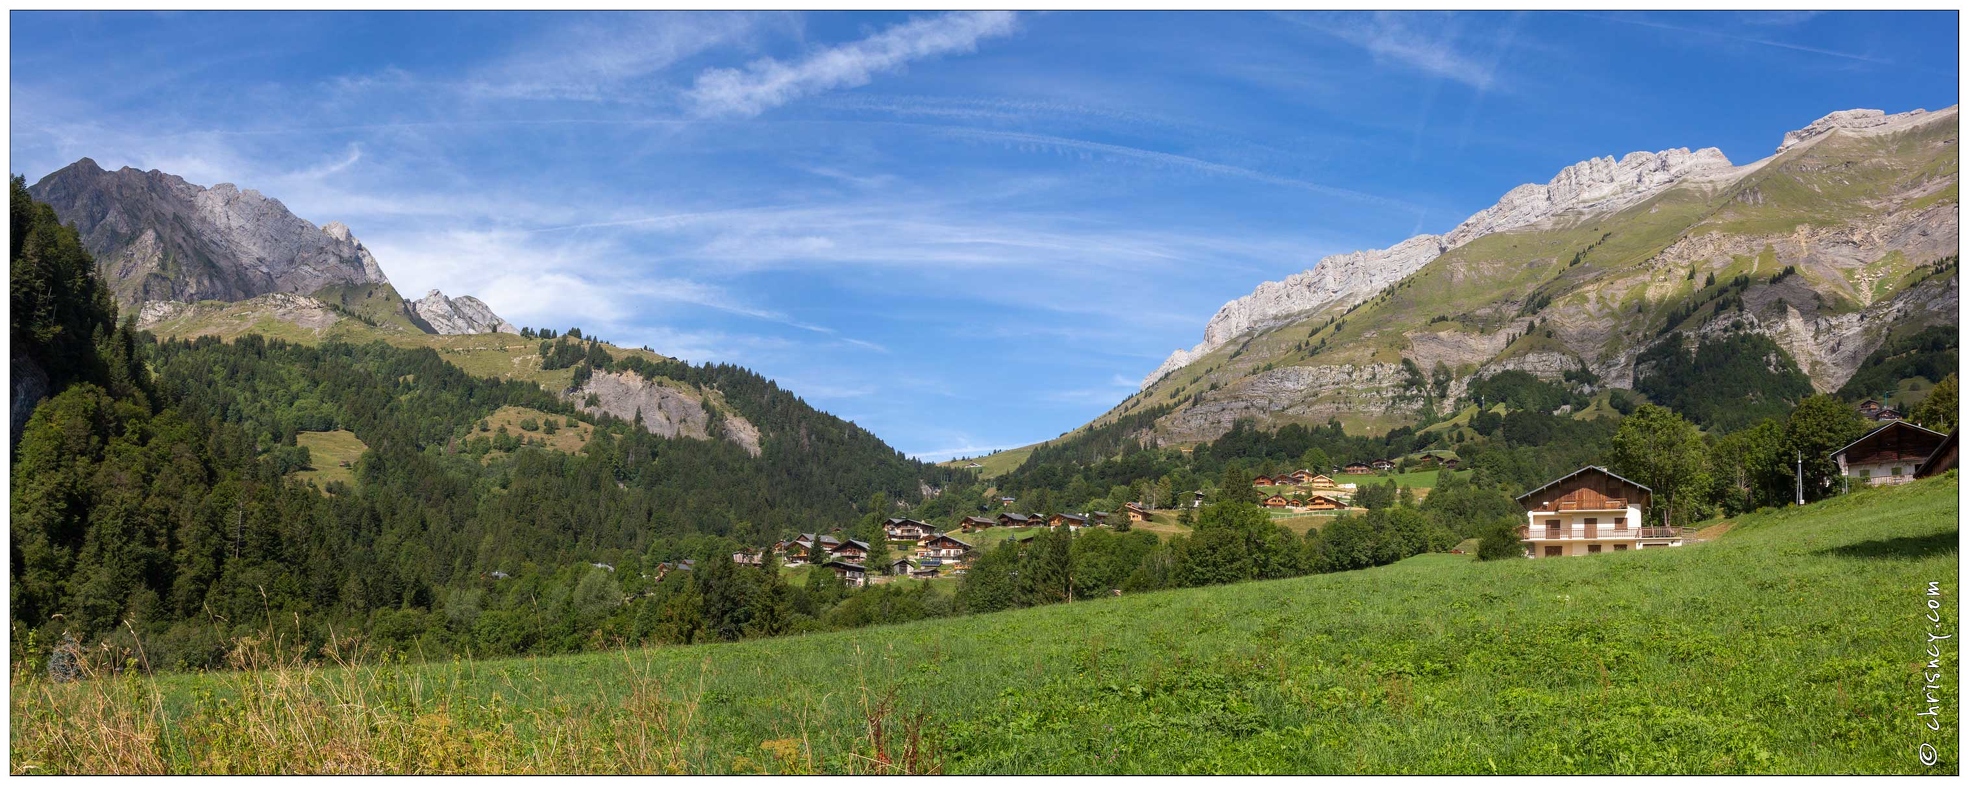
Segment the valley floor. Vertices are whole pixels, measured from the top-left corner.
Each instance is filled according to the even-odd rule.
[[[1007,773],[1957,773],[1957,697],[1945,691],[1935,732],[1919,718],[1930,631],[1955,632],[1959,605],[1957,480],[1948,476],[1740,518],[1711,543],[1573,559],[1484,562],[1438,553],[1373,570],[1098,600],[995,614],[774,640],[529,660],[104,679],[58,686],[14,675],[11,772],[882,772]],[[1960,657],[1953,638],[1939,648],[1940,683],[1955,686]],[[1938,588],[1940,627],[1928,620],[1928,587]],[[1930,743],[1940,763],[1924,767],[1915,751]]]

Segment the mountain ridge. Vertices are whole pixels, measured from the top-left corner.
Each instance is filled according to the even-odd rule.
[[[1143,380],[1143,389],[1241,335],[1286,321],[1292,316],[1335,303],[1350,307],[1409,275],[1440,256],[1484,236],[1530,226],[1558,218],[1618,211],[1686,181],[1722,186],[1756,171],[1779,154],[1837,132],[1883,134],[1955,114],[1952,107],[1931,114],[1922,108],[1890,116],[1880,110],[1857,109],[1832,112],[1802,129],[1787,132],[1774,155],[1742,166],[1733,165],[1717,148],[1676,148],[1655,152],[1631,152],[1620,158],[1598,157],[1564,167],[1549,182],[1524,184],[1510,189],[1493,205],[1475,213],[1445,235],[1421,234],[1384,248],[1329,255],[1305,270],[1278,281],[1261,282],[1251,293],[1228,302],[1206,323],[1203,341],[1189,349],[1177,349]]]

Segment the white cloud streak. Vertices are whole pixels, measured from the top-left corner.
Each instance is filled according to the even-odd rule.
[[[697,115],[706,117],[727,116],[752,117],[801,97],[828,90],[868,84],[876,74],[898,70],[911,61],[948,54],[975,52],[980,40],[1012,34],[1018,25],[1015,13],[992,11],[951,13],[936,17],[913,19],[856,42],[820,50],[790,65],[769,57],[754,61],[743,69],[727,68],[709,69],[700,74],[684,98]]]
[[[1296,16],[1287,16],[1291,21],[1341,39],[1364,49],[1382,61],[1391,61],[1428,74],[1462,83],[1481,90],[1496,88],[1496,64],[1469,55],[1455,47],[1455,29],[1425,29],[1411,23],[1418,16],[1410,13],[1376,13],[1363,19],[1356,17],[1322,17],[1319,22]]]

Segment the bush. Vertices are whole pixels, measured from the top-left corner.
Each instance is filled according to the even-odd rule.
[[[1478,560],[1489,561],[1524,557],[1524,545],[1517,534],[1517,519],[1500,518],[1482,528],[1477,549]]]

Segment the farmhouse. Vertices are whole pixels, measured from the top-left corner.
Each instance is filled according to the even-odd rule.
[[[1382,459],[1377,459],[1371,463],[1372,470],[1384,472],[1394,469],[1394,462],[1388,459],[1384,458]]]
[[[1537,558],[1594,554],[1610,551],[1678,546],[1684,542],[1680,528],[1643,526],[1645,510],[1651,503],[1651,489],[1598,466],[1587,466],[1516,498],[1527,513],[1528,525],[1520,530],[1520,537],[1529,544],[1529,556]]]
[[[1369,474],[1373,471],[1371,466],[1367,464],[1359,462],[1354,462],[1346,465],[1342,470],[1344,474],[1355,475],[1362,475]]]
[[[1917,468],[1949,438],[1945,435],[1902,420],[1892,420],[1874,429],[1853,442],[1831,453],[1831,458],[1838,464],[1841,473],[1856,483],[1862,482],[1868,485],[1889,485],[1909,482],[1914,479]]]
[[[1266,507],[1271,507],[1281,508],[1289,506],[1289,501],[1285,496],[1275,494],[1265,499],[1262,504]]]
[[[1064,525],[1068,526],[1071,531],[1088,526],[1088,519],[1083,515],[1056,513],[1047,519],[1047,525],[1052,529]]]
[[[1870,419],[1874,418],[1883,406],[1877,399],[1867,399],[1858,405],[1857,409],[1862,416]]]
[[[939,577],[940,571],[939,567],[926,567],[922,568],[913,568],[909,570],[907,575],[912,578],[925,579],[933,579]]]
[[[1127,503],[1124,507],[1128,520],[1132,523],[1143,523],[1151,520],[1151,512],[1137,503]]]
[[[925,540],[918,545],[916,553],[919,558],[951,559],[959,558],[973,548],[968,544],[946,535],[939,535]]]
[[[1294,483],[1299,484],[1305,484],[1310,482],[1317,476],[1314,472],[1304,469],[1300,469],[1291,473],[1291,478]]]
[[[1039,516],[1008,512],[1002,513],[997,517],[1000,526],[1013,527],[1024,527],[1035,526],[1042,523]]]
[[[1311,474],[1302,482],[1310,487],[1314,489],[1337,489],[1339,486],[1333,479],[1326,475],[1322,474]]]
[[[1267,475],[1260,474],[1253,479],[1253,486],[1263,486],[1267,487],[1275,485],[1273,479]]]
[[[888,575],[897,576],[902,576],[907,575],[914,567],[907,558],[899,558],[888,564],[885,571]]]

